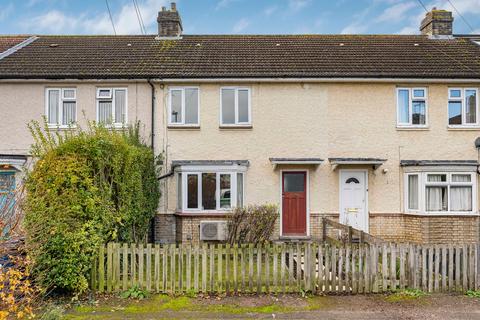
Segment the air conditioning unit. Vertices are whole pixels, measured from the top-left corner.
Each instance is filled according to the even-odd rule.
[[[205,241],[215,240],[224,241],[227,239],[227,221],[200,221],[200,240]]]

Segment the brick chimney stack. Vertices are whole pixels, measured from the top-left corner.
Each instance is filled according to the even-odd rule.
[[[177,37],[181,36],[183,29],[181,19],[179,13],[176,8],[176,3],[172,2],[170,10],[168,10],[164,7],[162,7],[162,10],[158,12],[157,23],[158,21],[158,37]]]
[[[436,36],[452,36],[452,27],[453,21],[452,12],[444,10],[439,10],[434,7],[431,11],[427,12],[424,19],[422,21],[420,26],[420,30],[423,35]]]

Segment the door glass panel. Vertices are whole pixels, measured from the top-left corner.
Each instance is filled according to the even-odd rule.
[[[304,192],[305,190],[305,186],[304,182],[305,174],[301,173],[285,173],[283,177],[284,177],[284,192]]]
[[[353,184],[358,184],[360,183],[359,180],[354,177],[352,177],[348,178],[345,182],[346,184],[355,183]]]
[[[198,207],[198,175],[194,174],[189,174],[187,177],[187,207],[190,209],[197,209]]]
[[[216,208],[216,173],[202,173],[202,205],[204,210],[215,210]]]

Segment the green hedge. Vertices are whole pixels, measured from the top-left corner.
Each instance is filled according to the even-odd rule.
[[[27,234],[27,249],[34,263],[33,275],[40,285],[47,289],[55,288],[77,293],[85,291],[88,286],[89,269],[98,245],[107,241],[134,242],[145,240],[150,222],[156,211],[160,195],[157,177],[157,164],[152,150],[141,141],[139,133],[139,124],[125,132],[121,131],[114,131],[90,123],[88,130],[69,131],[63,135],[53,134],[47,129],[41,129],[38,123],[32,123],[30,127],[35,141],[32,152],[37,161],[26,179],[27,195],[25,205],[25,227]]]

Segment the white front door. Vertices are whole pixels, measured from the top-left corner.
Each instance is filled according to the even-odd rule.
[[[367,192],[367,171],[361,170],[340,170],[340,222],[344,224],[352,226],[353,228],[368,232],[368,215]]]

